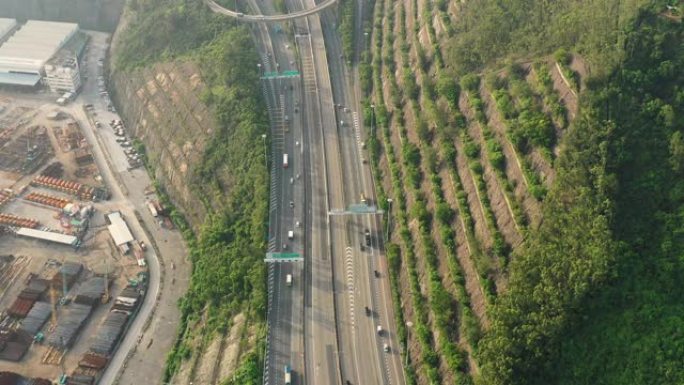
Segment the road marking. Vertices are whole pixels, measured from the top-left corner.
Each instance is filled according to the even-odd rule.
[[[345,260],[346,276],[347,280],[346,284],[349,298],[349,306],[350,322],[352,326],[352,333],[354,333],[355,319],[355,307],[354,284],[354,269],[353,262],[352,247],[347,246],[345,250]]]

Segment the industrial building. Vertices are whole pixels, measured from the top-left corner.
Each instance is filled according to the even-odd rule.
[[[41,84],[48,85],[53,92],[76,92],[81,86],[81,82],[78,61],[87,40],[80,31],[77,24],[69,23],[29,20],[23,26],[11,19],[0,19],[0,85],[6,85],[18,87],[35,87]]]
[[[107,214],[107,219],[110,223],[107,227],[116,246],[119,247],[122,254],[126,254],[130,250],[129,245],[134,239],[134,238],[120,212],[117,211]]]

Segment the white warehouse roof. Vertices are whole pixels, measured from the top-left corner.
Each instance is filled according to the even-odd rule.
[[[108,227],[109,232],[113,239],[116,246],[119,246],[133,241],[134,239],[126,223],[119,212],[114,212],[107,215],[111,223]]]
[[[77,244],[78,240],[75,236],[62,234],[61,233],[51,232],[22,227],[17,232],[18,235],[24,236],[36,239],[44,240],[62,244],[74,246]]]
[[[56,54],[59,50],[78,30],[78,24],[68,23],[30,20],[11,36],[5,43],[0,46],[0,72],[13,72],[40,73],[45,63]]]
[[[4,38],[6,34],[10,32],[17,24],[16,20],[7,18],[0,18],[0,41]]]

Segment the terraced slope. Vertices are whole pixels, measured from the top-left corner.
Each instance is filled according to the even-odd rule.
[[[418,384],[455,383],[519,383],[554,379],[552,346],[573,316],[573,306],[588,306],[583,296],[610,280],[608,266],[616,257],[609,217],[613,215],[614,181],[605,165],[617,159],[609,159],[605,148],[611,141],[609,123],[602,123],[596,99],[616,94],[600,94],[594,82],[607,81],[602,75],[612,70],[600,62],[594,79],[583,56],[560,49],[546,55],[529,55],[526,60],[507,59],[507,65],[479,66],[475,72],[449,66],[457,30],[467,29],[468,5],[421,0],[385,1],[376,1],[370,50],[360,63],[362,86],[368,89],[366,119],[376,127],[377,136],[370,139],[374,171],[380,183],[380,199],[392,198],[389,241],[394,293],[402,338],[408,339],[411,381]],[[620,25],[631,25],[622,19]]]

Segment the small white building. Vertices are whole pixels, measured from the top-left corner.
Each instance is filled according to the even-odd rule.
[[[73,64],[69,62],[60,61],[56,62],[51,62],[45,66],[45,75],[44,79],[52,92],[59,93],[64,92],[75,93],[80,89],[82,82],[77,60],[73,60]]]

